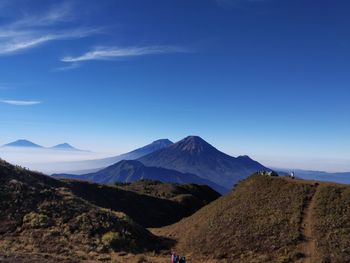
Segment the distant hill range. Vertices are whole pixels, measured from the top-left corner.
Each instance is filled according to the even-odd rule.
[[[270,169],[246,156],[240,156],[236,158],[228,155],[218,150],[201,138],[197,136],[189,136],[184,139],[174,144],[145,156],[138,159],[142,163],[147,166],[156,167],[160,167],[175,170],[184,173],[191,173],[222,186],[226,188],[231,188],[234,184],[250,175],[251,174],[260,170],[265,170],[269,171]]]
[[[169,146],[174,143],[167,139],[159,139],[147,145],[129,152],[120,155],[99,159],[88,160],[67,162],[59,163],[59,165],[66,167],[71,167],[70,170],[66,170],[66,174],[84,174],[89,173],[96,172],[107,167],[116,163],[123,160],[134,160],[146,155],[164,148]]]
[[[296,177],[309,180],[316,180],[329,182],[333,182],[343,184],[350,184],[350,172],[337,172],[331,173],[333,172],[317,171],[308,170],[294,169],[290,169],[276,168],[273,170],[279,171],[280,174],[289,174],[294,171]]]
[[[60,150],[73,151],[84,151],[79,149],[78,149],[67,143],[63,143],[50,147],[45,147],[24,139],[22,139],[6,144],[5,144],[1,147],[10,147],[27,148],[46,149]]]
[[[118,161],[106,168],[91,172],[83,173],[79,175],[74,175],[70,173],[57,174],[54,176],[92,181],[98,183],[133,182],[142,179],[158,180],[165,182],[191,183],[204,184],[208,185],[220,193],[224,193],[231,189],[233,185],[251,174],[260,170],[271,170],[246,156],[233,157],[221,152],[198,136],[189,136],[175,144],[166,139],[158,140],[149,145],[119,156],[104,159],[81,162],[82,167],[88,168],[83,164],[90,165],[95,162],[95,166]]]
[[[100,159],[66,162],[57,162],[52,164],[61,177],[92,181],[98,183],[111,184],[117,182],[133,182],[142,179],[158,180],[164,182],[191,183],[204,184],[208,185],[217,191],[221,193],[227,192],[235,184],[251,174],[260,170],[271,170],[246,156],[232,157],[218,150],[198,136],[189,136],[175,144],[167,139],[163,139],[157,140],[145,146],[124,154],[107,158]],[[80,151],[67,143],[59,144],[50,148],[45,148],[41,146],[25,140],[21,140],[5,145],[7,147],[35,147],[42,149],[46,149],[70,151]],[[68,172],[59,172],[64,170]]]
[[[21,140],[17,140],[13,142],[11,142],[2,146],[3,147],[21,147],[38,148],[44,148],[43,146],[36,144],[30,141],[23,139],[19,139]]]
[[[135,160],[123,160],[113,165],[94,173],[84,174],[85,175],[62,174],[55,174],[52,176],[59,178],[66,178],[82,180],[105,184],[112,184],[116,182],[122,182],[126,183],[135,182],[141,180],[156,180],[169,183],[181,183],[179,184],[191,183],[209,186],[220,193],[225,193],[230,190],[221,186],[209,180],[204,179],[196,175],[188,173],[182,173],[177,171],[159,167],[147,167],[140,162]]]

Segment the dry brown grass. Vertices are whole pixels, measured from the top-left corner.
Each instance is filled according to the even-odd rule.
[[[298,246],[302,240],[300,225],[305,202],[309,197],[312,184],[308,184],[290,182],[281,178],[255,175],[242,182],[234,191],[203,208],[192,216],[183,220],[176,224],[162,229],[154,230],[154,233],[174,238],[179,242],[175,249],[180,253],[184,253],[195,258],[213,259],[222,262],[293,262],[302,256],[298,250]]]
[[[152,233],[169,239],[165,240],[153,235],[124,214],[99,207],[73,194],[66,184],[0,161],[0,262],[38,262],[97,262],[164,263],[170,261],[170,248],[175,249],[179,254],[187,256],[189,263],[233,263],[238,262],[247,263],[274,262],[278,263],[305,262],[301,249],[306,233],[301,224],[308,221],[308,236],[315,240],[313,263],[337,263],[350,262],[350,186],[339,185],[331,183],[320,183],[316,189],[314,181],[293,180],[286,178],[254,175],[240,183],[233,192],[207,205],[193,215],[165,228],[152,229]],[[186,194],[172,192],[167,189],[166,195],[161,198],[167,201],[188,202]],[[164,195],[165,188],[149,186],[140,191],[148,191],[148,197],[156,198],[149,195]],[[111,188],[101,186],[101,190]],[[312,205],[307,206],[312,198]]]
[[[64,180],[71,191],[76,195],[100,207],[111,209],[115,211],[122,211],[139,224],[145,227],[160,227],[174,223],[185,217],[189,216],[205,205],[216,199],[220,196],[217,192],[206,186],[190,185],[181,185],[149,181],[142,181],[130,184],[120,184],[119,186],[101,185],[82,181]]]
[[[315,218],[314,233],[316,240],[316,248],[318,252],[317,262],[324,262],[326,263],[331,262],[337,263],[350,262],[350,186],[332,185],[320,185],[315,196]]]
[[[115,251],[125,251],[136,253],[151,251],[159,248],[161,240],[136,223],[123,213],[119,213],[98,207],[76,196],[67,188],[62,188],[65,184],[43,175],[12,166],[4,162],[0,162],[0,256],[10,259],[24,254],[23,259],[18,259],[19,262],[31,257],[38,258],[32,262],[40,262],[40,258],[46,258],[49,262],[53,258],[59,258],[59,261],[70,260],[77,261],[92,260]]]

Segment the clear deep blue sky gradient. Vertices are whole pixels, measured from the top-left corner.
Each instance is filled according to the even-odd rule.
[[[26,138],[40,144],[48,145],[66,141],[78,147],[102,152],[121,153],[160,138],[168,138],[175,141],[190,134],[199,135],[220,149],[232,155],[248,154],[269,165],[338,171],[350,170],[350,14],[350,0],[184,0],[24,1],[0,0],[0,118],[0,144],[20,138]],[[72,58],[77,58],[96,49],[119,50],[123,51],[141,47],[148,51],[132,56],[94,58],[75,62],[66,62]],[[58,34],[62,36],[35,45],[27,42]],[[154,46],[161,51],[153,52]],[[28,46],[19,49],[20,44]]]

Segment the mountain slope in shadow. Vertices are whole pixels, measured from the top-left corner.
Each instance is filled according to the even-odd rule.
[[[163,182],[184,184],[189,183],[204,185],[208,185],[215,190],[221,193],[225,193],[229,190],[210,181],[193,174],[187,173],[183,173],[173,170],[157,167],[147,167],[140,162],[135,160],[124,160],[94,173],[80,175],[60,174],[55,174],[52,176],[59,178],[65,178],[82,180],[104,184],[112,184],[118,182],[128,183],[143,180],[154,180]]]

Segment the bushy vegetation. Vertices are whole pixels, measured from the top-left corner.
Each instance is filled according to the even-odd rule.
[[[121,233],[110,231],[109,231],[102,236],[101,241],[103,244],[104,245],[109,248],[113,247],[117,247],[117,246],[122,244],[123,243],[123,239],[120,234]]]
[[[75,196],[71,191],[67,183],[61,182],[44,175],[13,166],[5,162],[0,162],[0,262],[3,257],[9,258],[16,254],[17,261],[12,262],[39,262],[39,259],[27,260],[20,261],[20,256],[26,254],[31,256],[44,254],[57,259],[51,261],[47,258],[43,262],[58,262],[57,257],[71,259],[66,262],[80,262],[84,260],[94,260],[106,253],[122,251],[133,253],[157,250],[161,241],[147,230],[128,218],[125,214],[103,209]]]
[[[175,223],[181,219],[192,214],[205,205],[216,199],[220,196],[217,192],[206,186],[192,185],[180,185],[168,183],[163,183],[156,181],[139,181],[134,183],[120,184],[112,186],[108,185],[102,185],[80,181],[66,180],[67,185],[65,186],[70,188],[75,195],[96,205],[102,207],[115,211],[119,211],[124,213],[131,217],[137,223],[145,227],[159,227]],[[190,194],[194,202],[183,202],[175,197]]]
[[[23,219],[23,223],[28,226],[34,228],[44,228],[50,226],[52,223],[49,217],[43,214],[33,212],[29,212],[31,213],[26,214]]]
[[[142,180],[123,185],[119,185],[120,188],[127,190],[133,191],[138,193],[160,198],[172,200],[182,195],[191,195],[201,200],[203,204],[207,204],[220,197],[220,194],[215,191],[211,188],[205,185],[191,184],[184,184],[166,183],[158,181],[150,180]]]

